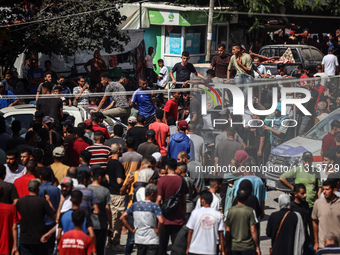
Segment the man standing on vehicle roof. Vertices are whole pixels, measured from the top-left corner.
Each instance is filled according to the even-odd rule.
[[[230,78],[231,70],[234,66],[237,72],[235,78],[235,83],[238,84],[243,84],[252,83],[253,81],[254,75],[253,70],[252,59],[249,54],[242,52],[242,48],[241,45],[235,45],[232,47],[232,51],[233,55],[230,60],[228,67],[227,74],[227,82],[230,82]]]
[[[221,44],[218,45],[218,53],[219,55],[213,57],[210,67],[210,69],[215,69],[215,76],[219,78],[227,78],[227,71],[231,56],[230,58],[230,56],[226,54],[226,45],[221,43]]]
[[[178,63],[175,64],[175,65],[170,72],[170,76],[172,80],[172,84],[177,86],[176,87],[176,88],[180,88],[184,86],[180,84],[176,84],[176,82],[185,82],[190,79],[190,74],[193,73],[198,77],[202,79],[206,78],[199,73],[198,73],[192,63],[187,62],[190,60],[189,53],[188,51],[183,51],[181,57],[182,61]],[[174,76],[174,72],[176,72],[176,79]]]

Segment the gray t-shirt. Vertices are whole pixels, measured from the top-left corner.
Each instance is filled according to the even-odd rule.
[[[198,162],[194,161],[190,161],[187,165],[188,174],[190,178],[194,181],[194,185],[200,190],[198,191],[202,191],[206,189],[204,180],[204,176],[202,164]]]
[[[110,194],[110,190],[102,186],[93,185],[89,185],[88,188],[92,190],[93,190],[98,202],[98,205],[100,212],[99,214],[91,214],[91,219],[93,223],[93,229],[107,229],[107,228],[108,222],[107,224],[106,208],[105,210],[106,205],[110,205],[111,201]]]
[[[105,96],[111,96],[115,103],[115,106],[118,107],[122,108],[126,108],[130,107],[129,102],[128,104],[127,96],[125,95],[118,95],[114,92],[126,92],[126,91],[123,85],[118,82],[112,82],[108,84],[105,89]]]
[[[234,157],[237,150],[244,150],[244,147],[239,143],[235,140],[228,139],[219,143],[215,151],[215,157],[219,158],[218,159],[218,165],[223,168],[224,167],[228,167],[231,161]]]
[[[188,136],[192,142],[194,146],[194,157],[195,161],[202,163],[202,154],[207,152],[205,151],[207,151],[204,140],[201,136],[194,134],[189,134]]]

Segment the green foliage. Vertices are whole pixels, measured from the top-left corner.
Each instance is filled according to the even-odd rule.
[[[0,11],[0,23],[3,28],[0,28],[0,65],[10,65],[17,56],[19,54],[28,50],[33,50],[47,54],[56,53],[54,54],[72,55],[78,50],[88,50],[103,49],[109,53],[115,51],[122,51],[127,42],[130,40],[128,36],[120,33],[116,26],[127,18],[120,15],[118,8],[122,1],[96,0],[83,0],[79,1],[71,0],[51,0],[41,1],[37,1],[28,1],[32,3],[26,11],[22,3]],[[13,25],[20,23],[18,26]]]

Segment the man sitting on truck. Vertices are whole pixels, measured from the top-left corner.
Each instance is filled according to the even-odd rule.
[[[279,74],[282,78],[286,78],[289,77],[284,64],[283,63],[279,63],[278,65],[277,63],[277,71],[275,71],[272,77],[277,77]]]

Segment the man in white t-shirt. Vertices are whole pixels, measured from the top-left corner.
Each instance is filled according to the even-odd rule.
[[[328,51],[329,54],[323,57],[322,64],[323,70],[327,75],[334,76],[336,73],[337,69],[339,69],[339,65],[337,57],[333,54],[334,52],[334,46],[329,46]]]
[[[315,85],[317,85],[317,83],[319,83],[323,86],[325,86],[328,84],[326,83],[330,81],[328,74],[327,74],[324,72],[323,71],[322,65],[320,64],[319,63],[316,67],[317,74],[316,72],[314,75],[314,77],[320,77],[321,79],[322,80],[317,80]]]
[[[188,229],[187,248],[187,254],[203,254],[207,255],[214,254],[214,255],[218,253],[217,247],[219,242],[221,245],[221,255],[225,255],[224,246],[224,239],[223,232],[224,228],[223,217],[221,213],[217,211],[210,207],[213,200],[213,196],[211,192],[207,191],[202,191],[200,194],[200,200],[202,207],[193,211],[186,225]]]
[[[209,192],[211,192],[213,196],[213,199],[210,205],[211,208],[217,210],[215,211],[220,211],[220,198],[217,197],[216,193],[220,191],[222,183],[219,179],[215,178],[216,179],[210,179],[209,184],[210,185]],[[202,207],[201,202],[199,199],[196,204],[195,210],[196,209],[198,209]]]
[[[158,62],[158,66],[161,68],[157,78],[157,88],[160,89],[164,89],[167,83],[168,83],[168,79],[169,73],[167,68],[164,64],[164,63],[163,59],[159,59]],[[163,93],[159,93],[158,96],[162,103],[163,103]]]
[[[26,167],[23,166],[18,163],[19,161],[18,152],[15,150],[9,150],[8,152],[7,150],[6,160],[6,164],[3,165],[6,167],[6,175],[4,180],[5,182],[14,183],[14,181],[18,178],[23,176],[27,171]]]

